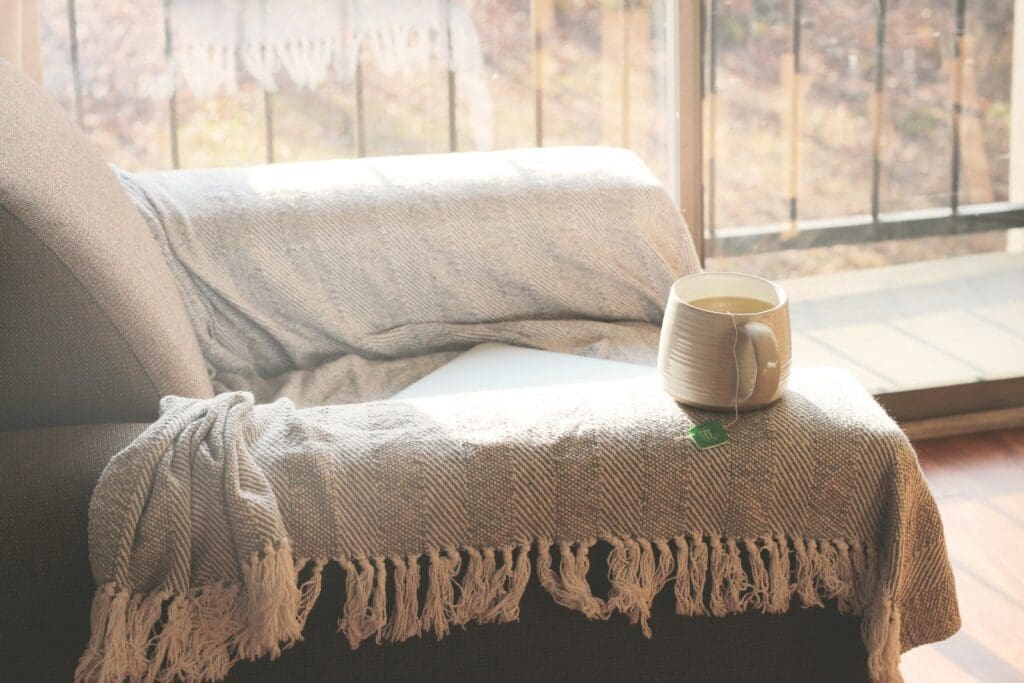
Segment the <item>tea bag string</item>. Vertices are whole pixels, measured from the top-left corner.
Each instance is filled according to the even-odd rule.
[[[734,375],[735,379],[734,388],[734,418],[725,426],[730,427],[738,421],[739,415],[738,407],[740,387],[740,371],[738,357],[739,330],[734,313],[727,311],[733,326],[734,334],[732,352],[734,363]]]

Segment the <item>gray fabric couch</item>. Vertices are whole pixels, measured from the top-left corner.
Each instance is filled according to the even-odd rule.
[[[55,102],[0,59],[0,549],[0,681],[69,680],[88,636],[89,605],[94,588],[89,569],[86,538],[87,506],[92,489],[106,462],[154,420],[161,395],[211,396],[213,391],[198,345],[173,280],[142,219],[107,166]],[[335,631],[336,607],[342,603],[344,587],[337,570],[327,569],[324,592],[306,626],[306,641],[286,652],[277,662],[244,663],[232,671],[231,680],[510,680],[867,680],[858,618],[839,614],[833,607],[774,615],[749,614],[721,619],[676,617],[668,590],[655,605],[652,641],[622,619],[589,623],[581,614],[558,607],[533,579],[523,600],[520,623],[466,628],[437,643],[428,637],[397,645],[365,645],[353,652]],[[591,575],[604,576],[599,552]]]

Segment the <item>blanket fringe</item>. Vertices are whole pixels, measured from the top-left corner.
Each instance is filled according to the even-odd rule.
[[[723,616],[752,609],[769,613],[787,612],[794,595],[805,608],[834,600],[839,610],[862,616],[862,634],[873,679],[882,680],[898,675],[900,615],[890,596],[879,590],[875,552],[855,540],[824,540],[774,535],[735,539],[690,532],[667,540],[607,536],[609,592],[604,599],[593,594],[589,580],[589,552],[599,539],[570,542],[537,541],[536,569],[539,582],[557,603],[597,620],[618,612],[640,627],[644,635],[651,638],[651,608],[656,595],[671,581],[678,614]],[[207,585],[182,595],[164,591],[132,596],[110,582],[99,587],[92,603],[91,638],[75,672],[76,681],[120,681],[221,680],[239,659],[273,658],[301,638],[302,629],[319,596],[325,560],[294,559],[288,542],[266,548],[244,565],[240,583]],[[520,601],[531,576],[530,542],[492,548],[430,549],[421,555],[338,559],[345,572],[346,596],[338,626],[353,649],[366,639],[401,641],[430,632],[440,639],[454,627],[471,623],[509,622],[518,619]],[[557,548],[558,568],[553,567],[552,550]]]
[[[461,557],[457,551],[450,549],[440,553],[434,549],[428,553],[429,563],[428,573],[429,581],[421,617],[421,627],[423,631],[433,630],[437,639],[443,638],[449,631],[449,625],[455,618],[457,607],[455,603],[455,593],[456,579],[461,566]]]
[[[340,562],[346,574],[346,600],[343,610],[343,614],[338,624],[338,630],[344,634],[353,649],[369,636],[376,635],[378,642],[382,637],[386,622],[386,594],[385,590],[386,572],[380,559],[371,560],[363,558],[356,563],[347,560]]]
[[[574,551],[569,543],[563,542],[558,545],[561,563],[558,576],[553,572],[549,548],[554,544],[549,540],[542,540],[538,542],[537,574],[540,583],[549,593],[558,604],[581,612],[590,619],[607,619],[609,615],[608,607],[605,601],[593,595],[586,577],[590,566],[588,555],[590,549],[598,540],[592,539],[578,543]]]
[[[648,622],[654,597],[671,578],[675,562],[666,542],[658,540],[653,546],[648,540],[618,539],[608,539],[612,546],[608,559],[611,587],[606,608],[626,614],[632,623],[639,623],[643,634],[649,639],[652,635]]]
[[[418,614],[419,601],[418,596],[420,584],[419,555],[412,555],[407,557],[396,556],[391,558],[394,579],[395,597],[391,620],[385,625],[383,636],[385,640],[398,642],[420,635],[421,629]]]

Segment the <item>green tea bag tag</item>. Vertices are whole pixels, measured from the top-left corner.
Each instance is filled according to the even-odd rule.
[[[699,449],[703,450],[715,447],[723,444],[728,441],[728,435],[724,425],[718,419],[707,421],[695,426],[689,430],[689,434]]]

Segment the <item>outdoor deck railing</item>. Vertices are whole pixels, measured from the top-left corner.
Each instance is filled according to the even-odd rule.
[[[705,178],[707,195],[704,223],[711,254],[736,255],[760,251],[770,251],[992,231],[1024,226],[1024,203],[1000,202],[963,205],[960,201],[961,179],[961,129],[965,59],[964,46],[967,0],[956,0],[952,94],[949,104],[951,115],[950,183],[947,206],[889,213],[881,213],[879,200],[882,171],[882,140],[883,110],[886,105],[885,70],[888,0],[875,0],[874,89],[871,108],[871,161],[870,210],[863,215],[800,221],[798,181],[800,125],[789,125],[787,168],[789,222],[716,230],[714,209],[715,175],[714,128],[717,122],[715,104],[717,94],[718,34],[715,18],[716,0],[703,0],[706,54],[704,96],[707,102],[710,149],[705,150],[706,167]],[[790,42],[789,115],[798,122],[800,105],[801,23],[802,0],[790,0]]]

